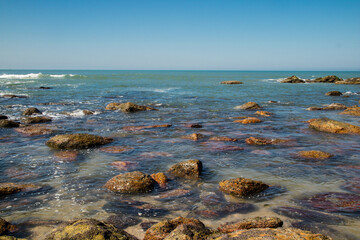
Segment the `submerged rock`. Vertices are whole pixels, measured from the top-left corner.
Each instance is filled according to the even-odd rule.
[[[23,191],[30,191],[39,189],[39,186],[32,184],[11,183],[0,183],[0,197],[3,196],[9,195]]]
[[[161,200],[165,200],[177,198],[188,196],[191,192],[190,190],[184,189],[176,189],[172,190],[165,192],[162,193],[157,196],[156,195],[156,199]]]
[[[342,110],[347,109],[347,106],[343,104],[337,103],[334,103],[330,104],[325,107],[310,107],[305,110],[307,110],[311,111],[324,110],[329,110],[327,111],[334,110]]]
[[[281,81],[281,83],[305,83],[305,81],[301,79],[294,75],[292,76],[287,78]]]
[[[171,175],[173,175],[177,177],[189,179],[195,179],[199,178],[200,175],[202,170],[202,162],[198,160],[189,160],[187,161],[181,162],[176,164],[171,167],[168,171]]]
[[[85,134],[79,133],[81,134],[69,134],[59,135],[52,137],[48,142],[47,140],[46,145],[52,148],[57,149],[85,149],[102,145],[112,142],[114,140],[111,138],[103,137],[89,134]]]
[[[11,120],[3,119],[1,120],[0,121],[0,128],[10,128],[19,127],[20,124],[17,122]]]
[[[309,125],[309,128],[311,128],[319,131],[332,133],[343,134],[360,134],[360,127],[350,124],[333,120],[326,118],[323,118],[319,119],[312,119],[308,121]]]
[[[114,177],[107,182],[104,186],[106,188],[114,192],[123,193],[134,193],[149,192],[153,190],[154,188],[154,181],[151,177],[151,176],[138,171],[133,171],[135,172],[129,172],[122,174],[120,174]]]
[[[263,121],[255,117],[249,117],[241,120],[236,120],[233,122],[237,123],[248,124],[259,123]]]
[[[271,112],[265,111],[256,111],[255,114],[262,116],[269,117],[273,115]]]
[[[122,230],[119,229],[113,225],[93,219],[79,219],[81,220],[76,220],[63,227],[61,227],[53,231],[45,240],[68,240],[72,239],[81,240],[103,240],[107,239],[116,240],[136,240],[138,239]]]
[[[318,83],[335,83],[341,81],[342,81],[344,80],[336,76],[332,75],[330,76],[328,76],[317,78],[311,82]]]
[[[278,139],[262,138],[250,137],[246,139],[245,138],[245,142],[250,145],[269,145],[274,144],[274,145],[278,144],[282,144],[290,142],[290,140],[282,139]]]
[[[11,224],[5,220],[1,218],[0,219],[0,235],[2,235],[10,232],[14,232],[16,230],[16,226],[15,226]]]
[[[185,124],[185,127],[192,128],[200,128],[204,127],[200,124],[192,123],[188,123],[190,124]]]
[[[341,187],[346,190],[351,192],[360,194],[360,178],[353,178],[348,180],[341,186]]]
[[[28,96],[22,95],[16,95],[10,94],[6,94],[1,97],[6,98],[28,98]]]
[[[228,180],[224,180],[220,182],[219,183],[219,189],[224,192],[238,197],[244,196],[248,196],[259,193],[269,188],[269,186],[263,182],[251,180],[252,179],[240,178],[242,177]]]
[[[29,116],[35,114],[42,114],[42,113],[39,109],[32,107],[30,108],[29,108],[23,111],[22,114],[22,115],[27,116]]]
[[[253,102],[248,102],[244,104],[239,106],[236,106],[235,109],[250,110],[261,109],[261,108],[257,103]]]
[[[34,126],[29,126],[17,128],[16,127],[15,131],[28,136],[33,136],[44,135],[51,134],[55,132],[56,132],[56,130],[48,128],[45,126],[40,126],[36,125]]]
[[[193,140],[195,141],[200,140],[205,138],[205,136],[201,134],[195,133],[185,136],[181,137],[184,139]]]
[[[256,208],[253,204],[245,203],[228,203],[224,200],[220,203],[215,202],[211,205],[207,205],[207,208],[202,210],[197,210],[193,213],[197,216],[207,219],[213,219],[222,218],[235,213],[240,213],[244,214],[252,212],[256,210]]]
[[[302,157],[302,158],[319,159],[327,159],[332,157],[335,156],[331,154],[326,152],[315,150],[311,150],[309,151],[302,151],[298,152],[298,156]]]
[[[50,122],[53,120],[49,117],[42,116],[38,116],[36,117],[31,117],[25,118],[22,120],[25,124],[29,124],[42,123]]]
[[[232,138],[224,136],[215,136],[213,137],[212,137],[208,140],[211,141],[217,141],[232,142],[236,142],[239,140],[235,138]]]
[[[76,161],[79,153],[75,151],[62,151],[54,153],[55,159],[61,162],[72,162]]]
[[[107,223],[111,224],[120,229],[124,229],[130,226],[136,225],[142,221],[138,218],[124,214],[118,213],[119,214],[109,216],[106,220]]]
[[[239,81],[222,81],[221,84],[228,84],[232,85],[237,84],[243,84],[243,82]]]
[[[356,106],[352,107],[345,108],[347,109],[339,114],[349,115],[356,116],[360,116],[360,107]]]
[[[139,111],[156,110],[158,109],[156,109],[151,107],[145,106],[141,106],[130,102],[124,103],[118,103],[112,102],[114,103],[111,103],[106,106],[106,110],[121,110],[122,112],[126,112],[130,113]]]
[[[282,227],[283,223],[279,218],[275,217],[257,217],[253,218],[248,218],[238,222],[234,223],[228,223],[224,224],[219,227],[218,226],[218,231],[224,233],[229,233],[244,229],[259,228],[275,228]]]
[[[158,125],[142,126],[126,126],[122,128],[123,130],[128,131],[137,131],[145,129],[158,128],[167,128],[173,126],[169,124],[160,124],[162,125]]]
[[[331,91],[329,92],[328,92],[324,95],[329,96],[340,96],[343,94],[339,91]]]
[[[138,163],[129,161],[116,161],[111,163],[111,166],[115,167],[117,170],[122,171],[127,171],[136,169],[139,165]]]
[[[99,148],[100,151],[108,153],[120,153],[130,151],[134,149],[133,147],[125,146],[106,146],[108,147],[103,147]]]

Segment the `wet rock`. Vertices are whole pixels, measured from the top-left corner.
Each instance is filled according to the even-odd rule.
[[[45,90],[52,89],[52,87],[48,87],[40,86],[39,89],[44,89]]]
[[[106,188],[114,192],[123,193],[134,193],[149,192],[153,190],[154,188],[154,181],[151,177],[151,176],[138,171],[133,171],[135,172],[129,172],[122,174],[116,176],[109,180],[104,186]]]
[[[250,145],[269,145],[274,144],[272,145],[288,143],[291,141],[289,140],[283,139],[279,139],[261,138],[250,137],[246,139],[245,138],[245,142]]]
[[[148,230],[149,228],[158,223],[159,222],[142,222],[140,225],[141,229],[144,231]]]
[[[360,195],[348,193],[338,192],[330,192],[328,193],[323,193],[317,194],[309,198],[304,199],[299,202],[303,204],[314,209],[326,211],[326,212],[345,213],[360,214]]]
[[[29,108],[23,111],[22,114],[22,115],[27,116],[29,116],[35,114],[42,114],[42,113],[39,109],[32,107],[30,108]]]
[[[0,120],[0,128],[12,128],[19,127],[20,124],[17,122],[11,120],[3,119],[4,120]]]
[[[9,195],[23,191],[31,191],[39,189],[39,186],[37,186],[33,184],[29,184],[13,183],[0,183],[0,197],[4,196]]]
[[[343,94],[339,91],[331,91],[329,92],[328,92],[324,95],[329,96],[340,96]]]
[[[323,110],[342,110],[347,109],[347,106],[343,104],[337,103],[333,103],[323,108]]]
[[[20,167],[14,166],[9,168],[4,172],[8,178],[14,179],[25,180],[38,177],[39,175],[36,173],[32,171],[26,170]]]
[[[237,120],[233,121],[236,123],[249,124],[259,123],[263,121],[255,117],[249,117],[241,120]]]
[[[161,187],[165,187],[167,182],[168,182],[168,179],[164,173],[161,172],[157,173],[151,174],[151,176],[155,182],[157,182],[160,186]]]
[[[318,83],[335,83],[341,81],[342,81],[344,80],[336,76],[332,75],[330,76],[328,76],[317,78],[311,82]]]
[[[109,216],[106,220],[105,222],[111,224],[120,229],[124,229],[130,226],[136,225],[142,221],[138,218],[119,213],[119,214]]]
[[[22,95],[16,95],[10,94],[6,94],[1,97],[6,98],[28,98],[28,96]]]
[[[321,234],[335,240],[339,239],[340,240],[346,240],[344,239],[354,240],[358,238],[344,231],[340,232],[329,227],[329,225],[313,222],[302,221],[298,222],[299,221],[295,222],[291,222],[291,227],[292,227],[303,230],[313,232],[311,233]]]
[[[316,234],[306,231],[294,228],[257,228],[253,229],[239,230],[238,231],[226,234],[220,234],[214,235],[208,238],[208,240],[228,240],[232,239],[237,240],[244,240],[248,239],[265,240],[265,239],[278,240],[292,239],[301,240],[331,240],[331,238],[321,234]]]
[[[352,178],[354,179],[350,179],[345,182],[341,187],[346,190],[351,192],[360,194],[360,178]]]
[[[43,123],[50,122],[53,120],[49,117],[42,116],[38,116],[36,117],[31,117],[25,118],[21,121],[24,121],[22,122],[26,124],[30,124]]]
[[[323,107],[310,107],[305,110],[312,111],[324,110],[324,108]]]
[[[347,109],[339,114],[349,115],[356,116],[360,116],[360,107],[354,106],[355,107],[351,107],[345,108]]]
[[[211,141],[217,141],[232,142],[236,142],[239,140],[235,138],[232,138],[224,136],[215,136],[213,137],[212,137],[208,140]]]
[[[1,218],[0,219],[0,235],[2,235],[10,232],[14,232],[16,230],[16,226],[15,226],[11,224],[5,220]]]
[[[120,110],[123,112],[131,113],[133,112],[142,111],[153,110],[157,110],[157,109],[146,106],[141,106],[130,102],[124,103],[117,103],[113,102],[115,103],[111,103],[106,106],[106,110]]]
[[[268,185],[262,182],[244,178],[239,177],[241,178],[237,178],[228,180],[224,180],[220,182],[219,183],[219,189],[224,192],[238,197],[243,196],[248,196],[256,194],[261,192],[265,190],[270,187]]]
[[[152,240],[173,239],[189,239],[198,240],[205,239],[211,232],[205,226],[202,222],[196,219],[179,217],[171,220],[166,220],[158,223],[149,228],[146,232],[143,240]],[[178,227],[182,225],[186,227],[184,228],[177,229]],[[175,233],[171,234],[176,228],[177,230]],[[192,232],[188,235],[187,232]]]
[[[115,167],[117,170],[122,171],[126,171],[133,170],[139,166],[139,164],[135,162],[125,161],[116,161],[110,164]]]
[[[107,147],[103,147],[99,148],[100,151],[108,153],[112,153],[116,154],[117,153],[121,153],[130,151],[134,149],[133,147],[123,146],[109,146]]]
[[[205,138],[205,136],[201,134],[195,133],[185,136],[181,137],[184,139],[193,140],[195,141],[200,140]]]
[[[240,213],[245,214],[251,212],[255,210],[255,206],[251,204],[247,203],[226,203],[226,200],[224,200],[221,205],[217,204],[210,206],[204,210],[199,210],[195,211],[196,216],[199,216],[206,219],[214,219],[218,218],[225,217],[231,214]]]
[[[261,108],[257,103],[253,102],[248,102],[244,104],[239,106],[236,106],[235,109],[250,110],[261,109]]]
[[[156,195],[156,199],[161,200],[165,200],[177,198],[188,196],[191,192],[190,190],[184,189],[174,189],[176,190],[172,190],[165,192],[162,193],[157,196]]]
[[[194,124],[188,123],[190,124],[186,124],[185,127],[192,128],[200,128],[204,127],[200,124]]]
[[[94,111],[86,110],[82,110],[83,114],[86,115],[93,115],[94,113]]]
[[[256,111],[255,114],[262,116],[269,117],[273,115],[271,112],[265,111]]]
[[[310,129],[311,128],[320,131],[325,132],[341,134],[360,134],[360,127],[350,124],[333,120],[326,118],[322,118],[320,119],[312,119],[308,121]]]
[[[199,178],[200,175],[202,170],[202,162],[198,160],[190,160],[182,162],[176,164],[171,167],[168,171],[171,175],[182,178],[191,179],[195,179]]]
[[[257,217],[253,218],[248,218],[238,222],[234,223],[228,223],[224,224],[219,227],[218,226],[218,231],[224,233],[229,233],[244,229],[259,228],[275,228],[282,227],[283,223],[279,218],[273,217]]]
[[[114,140],[111,138],[103,137],[89,134],[85,134],[79,133],[81,134],[71,134],[57,135],[53,137],[48,141],[47,140],[46,145],[52,148],[57,149],[85,149],[102,145],[112,142]]]
[[[305,81],[301,79],[294,75],[292,76],[287,78],[281,81],[281,83],[305,83]]]
[[[228,84],[232,85],[237,84],[243,84],[243,82],[239,81],[222,81],[221,84]]]
[[[338,81],[334,83],[336,84],[353,84],[357,85],[355,84],[360,84],[360,77],[354,77],[356,78],[351,78],[347,79],[344,81]]]
[[[204,206],[208,206],[210,207],[222,204],[227,201],[225,199],[225,198],[219,195],[214,193],[211,193],[204,196],[201,196],[201,202]]]
[[[76,161],[79,153],[75,151],[62,151],[54,153],[55,159],[61,162],[72,162]]]
[[[327,159],[332,157],[335,156],[331,154],[326,152],[315,150],[311,150],[309,151],[302,151],[298,152],[298,156],[303,157],[301,158],[318,159]]]
[[[126,126],[122,128],[125,131],[137,131],[145,129],[158,128],[167,128],[173,126],[169,124],[160,124],[162,125],[158,125],[144,126]]]
[[[8,119],[8,117],[4,115],[0,115],[0,120]]]
[[[111,239],[116,240],[137,240],[137,239],[124,231],[119,229],[113,225],[93,219],[79,219],[81,220],[76,220],[63,227],[61,227],[53,231],[45,240],[66,240],[70,239],[89,240]]]
[[[55,132],[57,130],[48,128],[45,126],[33,125],[35,126],[29,126],[17,128],[14,130],[17,132],[23,134],[27,136],[33,136],[44,135],[51,134]]]
[[[211,147],[210,151],[219,152],[223,152],[238,151],[242,151],[245,149],[239,146],[222,145],[220,146],[215,146]]]
[[[310,223],[313,222],[321,223],[334,224],[340,224],[344,223],[344,219],[340,217],[333,215],[325,214],[320,212],[302,209],[298,208],[290,207],[279,207],[272,210],[276,213],[290,218],[302,220]]]

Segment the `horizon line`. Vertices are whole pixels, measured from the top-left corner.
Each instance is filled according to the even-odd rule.
[[[260,71],[258,72],[265,71],[273,72],[278,71],[290,72],[295,71],[300,72],[304,71],[323,72],[327,71],[340,72],[360,72],[360,69],[356,70],[309,70],[311,69],[303,70],[251,70],[229,69],[84,69],[75,69],[69,68],[71,69],[61,68],[3,68],[5,69],[0,68],[0,71],[9,70],[43,70],[50,71],[48,70],[63,71],[67,70],[84,71],[245,71]]]

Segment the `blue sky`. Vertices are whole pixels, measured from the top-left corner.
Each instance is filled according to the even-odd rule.
[[[238,70],[360,70],[360,0],[240,0],[168,1],[130,0],[126,1],[118,0],[74,0],[70,1],[40,0],[0,0],[0,69],[143,69]]]

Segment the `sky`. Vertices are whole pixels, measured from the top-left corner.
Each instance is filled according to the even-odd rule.
[[[191,0],[105,0],[0,0],[0,69],[92,69],[139,70],[360,70],[360,0]]]

